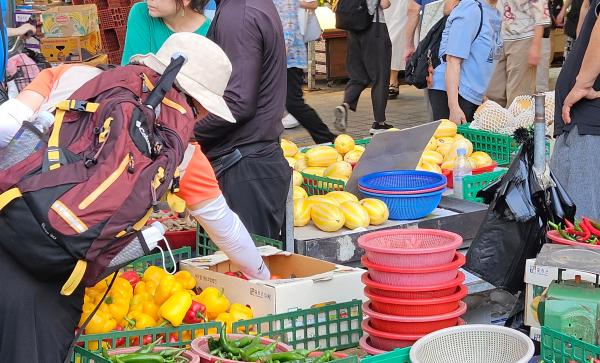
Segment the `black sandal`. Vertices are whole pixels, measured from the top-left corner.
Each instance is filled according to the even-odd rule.
[[[390,83],[388,95],[388,99],[395,99],[398,97],[399,93],[399,85],[391,85]]]

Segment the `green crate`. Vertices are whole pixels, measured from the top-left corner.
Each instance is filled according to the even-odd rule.
[[[71,362],[74,363],[112,363],[106,359],[101,356],[86,350],[84,348],[77,346],[74,347],[73,356]]]
[[[468,201],[479,202],[479,203],[483,202],[483,199],[477,197],[477,193],[483,189],[488,185],[494,182],[505,174],[508,170],[500,170],[474,175],[468,175],[463,177],[463,198]]]
[[[205,256],[210,255],[216,253],[219,249],[210,239],[206,232],[198,225],[196,236],[196,256]],[[266,246],[273,246],[278,249],[283,250],[283,242],[258,235],[250,234],[257,247]]]
[[[361,360],[361,363],[411,363],[410,358],[410,351],[411,347],[405,347],[407,348],[398,349],[385,353],[379,355],[366,357]]]
[[[132,270],[136,271],[138,274],[142,274],[150,266],[161,266],[170,271],[173,267],[173,263],[169,254],[168,251],[165,251],[165,262],[166,266],[162,266],[163,262],[162,254],[158,253],[145,256],[138,259],[133,262],[125,267],[124,268],[125,271]],[[191,247],[187,246],[172,251],[173,256],[176,262],[178,262],[182,260],[189,259],[192,257]]]
[[[163,336],[163,342],[158,346],[172,346],[181,347],[189,345],[191,341],[198,337],[209,333],[209,329],[213,329],[216,333],[220,332],[222,324],[215,322],[207,322],[209,323],[188,324],[184,324],[177,327],[168,326],[155,328],[151,328],[140,330],[134,330],[116,331],[99,334],[81,335],[77,343],[83,343],[83,348],[89,350],[100,349],[98,342],[103,341],[111,347],[116,347],[116,341],[121,338],[125,337],[125,342],[124,347],[132,346],[132,342],[130,338],[138,337],[138,342],[143,342],[144,335],[151,335],[154,342],[159,336]],[[173,334],[177,335],[178,343],[168,343],[169,337]],[[183,339],[187,337],[189,331],[191,339]],[[94,343],[95,347],[90,347],[90,343]]]
[[[472,143],[474,151],[481,151],[485,152],[491,156],[493,160],[497,162],[499,166],[506,166],[512,161],[512,157],[518,152],[520,146],[511,135],[507,135],[469,128],[470,124],[463,124],[458,126],[458,133],[462,135]],[[550,142],[546,139],[546,155],[550,156]]]
[[[581,341],[576,338],[568,336],[552,329],[546,327],[542,327],[541,336],[541,356],[544,363],[568,363],[572,361],[579,363],[589,363],[591,358],[597,359],[600,358],[600,347]]]
[[[247,332],[251,329],[256,332],[272,339],[278,339],[296,349],[316,349],[325,350],[334,348],[338,350],[345,349],[357,346],[362,334],[361,324],[362,320],[362,301],[354,299],[354,301],[301,310],[242,321],[237,322],[233,324],[233,331],[243,327]]]
[[[336,359],[332,361],[329,362],[331,363],[358,363],[359,361],[358,357],[356,356],[348,356],[350,357]]]
[[[345,191],[345,182],[338,180],[325,177],[321,177],[314,175],[303,173],[301,173],[304,179],[302,185],[302,186],[306,191],[309,196],[316,195],[324,195],[332,191]]]
[[[315,145],[311,146],[303,147],[299,149],[300,152],[305,153],[312,148],[316,147],[317,146],[329,146],[333,147],[335,145],[332,143],[327,143],[323,144]],[[361,145],[366,147],[371,141],[371,137],[367,138],[359,139],[355,140],[355,145]]]

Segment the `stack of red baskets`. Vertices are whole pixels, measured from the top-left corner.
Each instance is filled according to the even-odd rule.
[[[362,329],[365,333],[360,346],[370,354],[375,354],[411,345],[423,336],[434,331],[465,323],[460,318],[466,311],[466,305],[461,301],[467,294],[467,288],[463,283],[466,276],[458,270],[465,262],[465,257],[456,250],[462,245],[462,238],[457,234],[440,230],[418,229],[398,229],[375,232],[364,235],[359,238],[359,245],[366,251],[361,263],[369,270],[362,276],[365,286],[365,294],[370,300],[363,305],[363,312],[369,317],[363,321]]]

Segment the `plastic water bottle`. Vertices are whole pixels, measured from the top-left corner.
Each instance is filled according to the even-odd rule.
[[[463,180],[464,176],[472,174],[472,168],[466,154],[466,149],[460,147],[457,151],[457,157],[455,161],[453,173],[453,180],[454,196],[460,199],[464,199],[463,188]]]
[[[109,264],[108,267],[118,266],[127,263],[145,255],[145,250],[152,250],[158,246],[159,241],[163,240],[166,229],[160,222],[154,222],[149,226],[144,228],[141,232],[144,241],[142,241],[137,237],[135,238],[114,257]]]

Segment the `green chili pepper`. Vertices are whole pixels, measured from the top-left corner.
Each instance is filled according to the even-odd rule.
[[[557,231],[558,232],[562,238],[566,239],[570,241],[576,241],[576,239],[574,238],[565,231],[561,229]]]
[[[254,339],[252,337],[246,336],[238,340],[231,341],[232,345],[233,345],[239,348],[244,348],[252,343]]]
[[[550,221],[548,221],[548,224],[550,227],[558,232],[560,232],[560,226]]]
[[[110,359],[110,357],[107,350],[105,346],[102,346],[102,347],[101,351],[103,358]]]
[[[223,324],[220,335],[220,343],[221,345],[225,351],[236,355],[240,355],[242,351],[243,350],[239,348],[234,346],[227,340],[226,329],[227,328],[226,324]]]
[[[302,354],[300,354],[293,352],[281,352],[279,353],[274,353],[267,357],[264,357],[269,361],[273,361],[288,362],[296,360],[301,360],[305,358]]]
[[[265,348],[260,342],[260,338],[256,337],[258,338],[254,338],[250,344],[242,350],[241,355],[242,359],[250,362],[249,357],[255,353],[264,349]]]
[[[146,353],[134,353],[130,354],[126,354],[115,356],[113,356],[114,361],[120,363],[165,363],[165,359],[158,354]]]
[[[184,350],[182,349],[176,348],[172,348],[174,349],[166,349],[159,352],[159,355],[166,358],[177,356],[181,355],[182,354]]]
[[[324,354],[314,360],[313,363],[324,363],[329,362],[333,357],[333,352],[334,354],[335,350],[327,350],[329,351],[324,352]]]
[[[249,362],[255,362],[264,357],[270,356],[274,352],[278,342],[274,342],[269,345],[264,349],[256,352],[252,354],[247,357],[241,357],[245,360]]]
[[[209,337],[208,340],[208,346],[211,351],[221,347],[220,341],[211,337]]]

